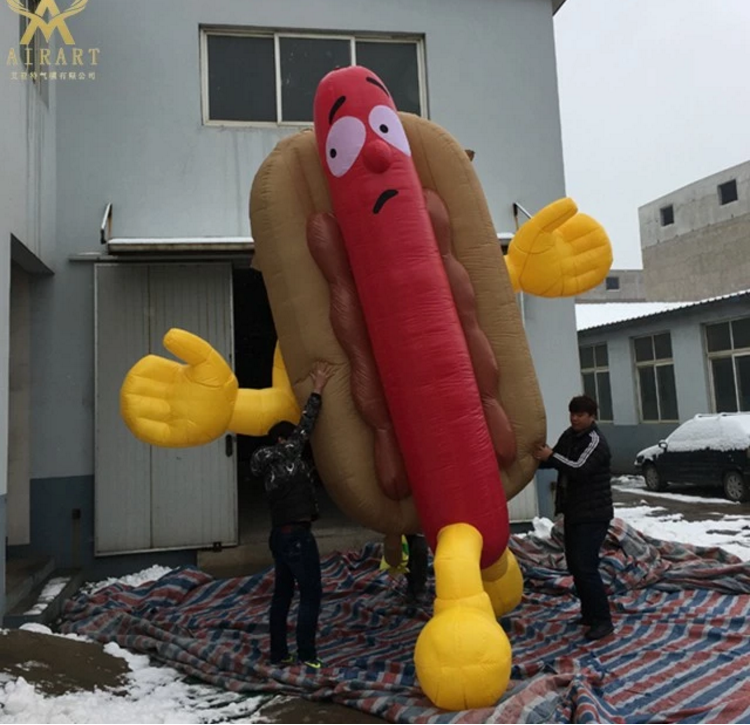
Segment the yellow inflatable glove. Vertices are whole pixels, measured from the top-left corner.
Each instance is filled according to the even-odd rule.
[[[611,267],[613,257],[610,241],[603,227],[594,219],[584,214],[578,213],[576,204],[572,199],[564,198],[545,207],[519,228],[511,242],[505,259],[514,289],[543,297],[565,297],[581,294],[603,282]]]
[[[184,330],[173,328],[163,338],[164,347],[185,363],[180,363],[155,355],[148,355],[133,366],[127,374],[120,391],[121,414],[127,426],[136,437],[149,444],[165,447],[187,447],[209,443],[229,431],[249,435],[265,435],[270,427],[281,420],[296,422],[299,418],[299,409],[291,389],[278,348],[275,355],[273,381],[275,387],[259,390],[239,390],[237,379],[221,355],[205,340]]]

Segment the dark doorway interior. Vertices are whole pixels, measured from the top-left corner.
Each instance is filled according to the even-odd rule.
[[[233,299],[235,348],[234,369],[241,388],[262,388],[270,386],[273,357],[276,341],[276,333],[262,274],[252,269],[235,269],[233,273]],[[270,442],[266,437],[237,436],[237,461],[239,536],[240,544],[255,543],[268,537],[269,521],[262,483],[251,474],[250,459],[257,448]],[[318,528],[333,528],[352,525],[338,509],[321,487],[318,492],[321,516]]]

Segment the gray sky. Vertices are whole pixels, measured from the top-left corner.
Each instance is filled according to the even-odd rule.
[[[637,207],[701,178],[750,159],[750,0],[568,0],[555,17],[555,26],[567,194],[576,201],[580,209],[601,221],[612,239],[615,268],[641,268],[641,261]]]

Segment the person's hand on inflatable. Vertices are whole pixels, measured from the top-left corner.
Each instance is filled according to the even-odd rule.
[[[313,393],[321,394],[327,383],[333,374],[333,367],[327,362],[320,361],[315,363],[310,374],[311,379],[313,383]]]
[[[544,297],[562,297],[578,295],[593,288],[603,282],[612,265],[612,250],[610,241],[603,227],[595,220],[589,216],[578,212],[573,199],[565,198],[554,202],[544,208],[521,226],[511,242],[505,259],[514,289]]]
[[[184,330],[173,328],[167,332],[163,340],[164,347],[186,364],[182,364],[153,354],[144,357],[130,369],[122,385],[120,395],[121,414],[131,432],[142,441],[155,445],[169,447],[186,447],[208,443],[226,432],[232,417],[238,393],[238,381],[221,355],[205,340]]]

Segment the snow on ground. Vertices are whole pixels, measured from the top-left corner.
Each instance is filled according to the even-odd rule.
[[[27,615],[41,614],[52,600],[64,589],[66,584],[70,581],[70,577],[53,577],[44,587],[36,603],[24,613]]]
[[[644,501],[638,506],[618,506],[615,510],[615,515],[648,536],[662,540],[677,541],[694,545],[708,547],[717,546],[745,561],[750,561],[750,526],[747,515],[739,514],[725,514],[720,520],[694,521],[685,521],[681,514],[669,513],[666,509],[651,507]],[[740,504],[729,501],[725,498],[712,498],[665,492],[658,493],[649,491],[648,496],[684,502],[697,503],[708,506],[720,504],[724,507],[731,508]],[[646,490],[645,483],[640,476],[627,476],[613,479],[613,488],[631,492],[638,489]]]
[[[109,654],[126,660],[131,670],[124,697],[103,691],[92,692],[74,692],[56,697],[44,696],[22,678],[4,682],[0,672],[0,723],[217,723],[230,721],[234,723],[253,722],[252,715],[267,698],[242,696],[203,684],[187,684],[180,673],[172,668],[151,665],[147,656],[132,653],[111,642],[103,648]],[[36,624],[22,627],[47,634],[53,634],[49,628]],[[71,634],[72,639],[84,639]]]
[[[71,693],[58,697],[45,697],[22,678],[5,680],[0,672],[0,723],[178,723],[262,722],[266,719],[255,713],[266,698],[240,696],[206,685],[187,684],[181,674],[172,668],[152,665],[146,656],[133,654],[112,643],[104,648],[111,655],[125,658],[131,670],[126,697],[100,692]],[[662,508],[643,504],[630,507],[617,506],[615,515],[649,536],[660,539],[677,541],[703,546],[718,546],[750,562],[750,527],[745,516],[726,515],[720,520],[688,522]],[[87,590],[95,591],[118,580],[132,586],[156,579],[169,570],[162,567],[152,567],[141,572],[118,579],[111,579],[87,586]],[[613,486],[632,491],[646,488],[642,477],[624,476],[613,480]],[[697,498],[680,494],[661,493],[660,498],[704,503],[730,505],[726,499]],[[539,518],[534,521],[534,534],[548,538],[553,524],[549,519]],[[52,633],[45,626],[27,625],[37,630]]]
[[[89,583],[82,588],[85,592],[92,594],[99,590],[116,583],[120,583],[132,587],[136,587],[148,582],[155,581],[170,571],[170,568],[156,565],[135,573],[117,578],[111,578],[94,583]]]

